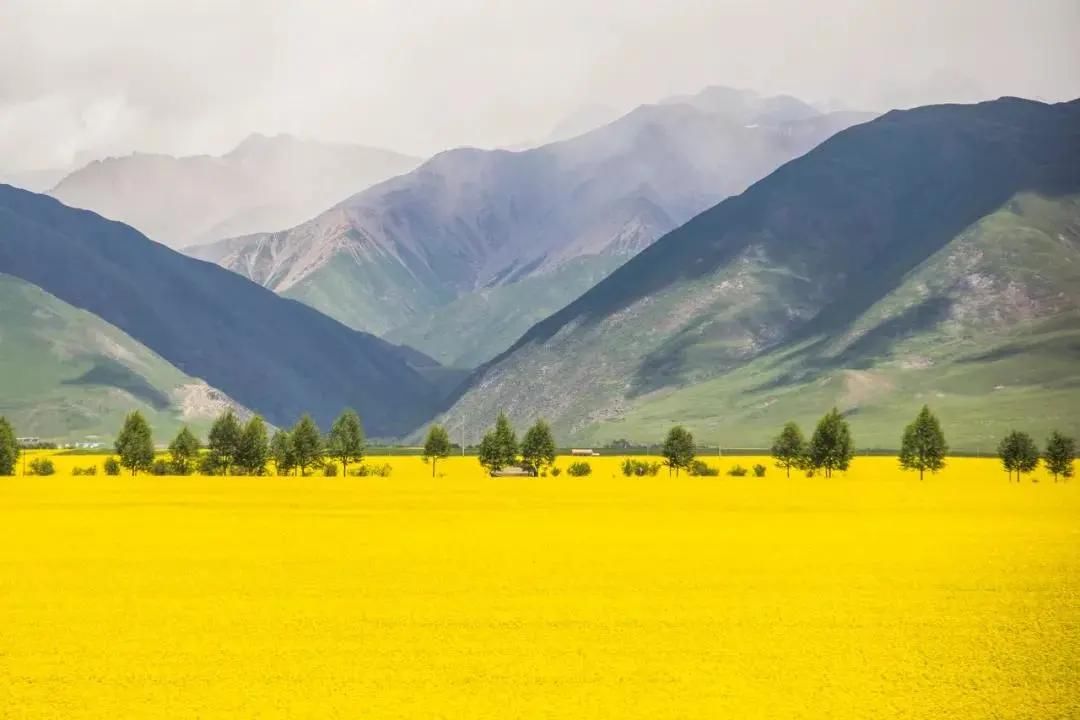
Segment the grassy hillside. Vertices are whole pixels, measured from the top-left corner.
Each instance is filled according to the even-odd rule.
[[[404,432],[431,416],[440,393],[414,368],[412,355],[401,348],[348,328],[300,303],[282,297],[216,265],[192,259],[153,242],[130,227],[64,205],[48,197],[0,185],[0,270],[32,283],[73,306],[85,309],[131,336],[184,373],[202,379],[275,424],[290,424],[307,411],[325,428],[347,406],[363,414],[370,434],[384,437]]]
[[[512,344],[532,326],[587,290],[625,261],[626,257],[608,256],[579,257],[542,276],[531,276],[511,284],[497,286],[465,295],[435,310],[422,320],[408,323],[391,331],[384,336],[386,340],[420,349],[445,365],[462,368],[474,368],[490,360]]]
[[[1054,425],[1078,433],[1080,318],[1080,103],[1049,105],[1006,99],[974,106],[943,106],[896,113],[839,134],[821,147],[658,241],[568,307],[534,327],[514,347],[473,378],[470,388],[446,416],[450,424],[506,410],[519,423],[546,416],[566,438],[596,441],[609,438],[655,439],[674,421],[688,422],[708,442],[761,447],[788,417],[808,422],[835,404],[851,415],[862,446],[895,446],[900,426],[925,401],[939,409],[956,446],[976,450],[1014,424],[1042,434]]]
[[[122,332],[87,312],[72,307],[36,287],[9,275],[0,274],[0,371],[0,414],[11,420],[20,436],[38,436],[60,440],[84,440],[88,434],[108,439],[117,431],[126,413],[137,408],[146,415],[161,440],[173,433],[183,421],[200,428],[227,403],[227,398],[198,380],[186,375]]]

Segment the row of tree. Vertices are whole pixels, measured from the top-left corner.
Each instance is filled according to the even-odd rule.
[[[305,414],[291,429],[278,429],[271,438],[266,422],[256,414],[244,422],[229,408],[214,421],[204,445],[185,425],[169,444],[170,472],[184,475],[196,470],[204,474],[264,475],[271,461],[278,474],[305,473],[310,468],[322,466],[328,459],[341,464],[346,475],[350,464],[362,462],[367,447],[360,416],[347,409],[336,419],[325,438],[311,417]],[[820,420],[808,442],[796,422],[786,423],[770,449],[776,464],[790,476],[791,470],[822,471],[826,477],[848,468],[855,452],[850,426],[835,407]],[[491,474],[516,465],[538,476],[554,464],[556,449],[551,428],[542,419],[529,428],[520,443],[506,415],[500,412],[493,429],[482,437],[478,454],[479,463]],[[1055,479],[1072,477],[1076,445],[1074,439],[1053,431],[1042,453],[1027,433],[1012,430],[998,445],[998,454],[1010,478],[1034,471],[1041,459]],[[899,459],[902,468],[919,472],[921,480],[926,471],[937,472],[945,467],[948,446],[939,419],[925,406],[903,432]],[[137,410],[127,416],[114,445],[120,465],[133,473],[150,470],[156,461],[151,427]],[[696,448],[692,434],[682,426],[672,427],[660,450],[670,473],[690,469],[695,461]],[[11,424],[0,416],[0,475],[13,475],[20,451]],[[453,448],[445,427],[432,425],[424,443],[424,457],[435,475],[437,461],[447,457]]]
[[[504,413],[500,413],[492,430],[483,436],[478,449],[478,461],[489,473],[493,474],[509,467],[521,467],[535,475],[540,475],[553,465],[556,455],[555,441],[549,425],[542,419],[529,428],[519,444],[516,434]],[[436,424],[429,432],[424,451],[425,459],[432,459],[434,475],[434,459],[439,456],[438,451],[444,447],[448,453],[449,443],[445,429]]]
[[[791,469],[824,469],[827,478],[833,469],[846,470],[853,455],[850,427],[834,407],[818,424],[810,441],[806,442],[798,425],[792,422],[787,423],[772,445],[771,453],[776,462],[790,476]],[[1014,472],[1019,483],[1021,474],[1034,471],[1042,459],[1055,480],[1072,477],[1076,445],[1074,439],[1053,431],[1042,454],[1028,433],[1012,431],[999,443],[998,454],[1011,480]],[[898,462],[904,470],[918,471],[922,480],[926,471],[933,473],[945,468],[948,446],[940,422],[928,407],[924,406],[913,421],[904,428]]]
[[[271,438],[266,422],[256,414],[243,423],[232,409],[227,409],[212,423],[205,445],[185,425],[168,445],[172,473],[184,475],[196,470],[204,474],[265,475],[271,461],[278,474],[304,473],[310,468],[323,465],[327,459],[341,463],[344,473],[348,472],[348,465],[362,461],[366,448],[364,431],[359,417],[353,410],[346,410],[338,417],[325,438],[310,416],[305,415],[290,429],[278,429]],[[149,471],[155,461],[155,448],[150,426],[138,411],[128,415],[116,440],[115,448],[120,464],[134,475],[140,471]]]

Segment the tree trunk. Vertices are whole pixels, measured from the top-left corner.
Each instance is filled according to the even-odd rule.
[[[433,457],[432,460],[432,477],[435,478],[436,474],[436,465],[437,459]]]
[[[924,477],[924,470],[921,466],[920,468],[920,481],[923,481]]]

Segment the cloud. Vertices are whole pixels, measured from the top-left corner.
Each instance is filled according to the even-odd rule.
[[[722,1],[516,0],[510,3],[487,0],[370,0],[366,2],[251,0],[208,2],[197,0],[6,0],[0,6],[0,171],[74,164],[86,158],[137,150],[176,153],[223,152],[253,130],[379,145],[423,155],[454,145],[511,145],[528,138],[543,137],[564,118],[591,104],[624,108],[717,83],[873,109],[1013,94],[1055,100],[1080,95],[1080,56],[1072,34],[1080,24],[1080,4],[1072,0],[957,0],[774,2]]]

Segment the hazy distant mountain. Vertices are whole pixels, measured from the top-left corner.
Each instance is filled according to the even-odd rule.
[[[701,440],[739,447],[764,447],[786,419],[808,424],[834,404],[852,417],[859,447],[896,447],[902,426],[926,402],[939,412],[956,449],[984,449],[1012,426],[1044,436],[1053,427],[1080,433],[1080,170],[1080,101],[1053,105],[1008,98],[972,106],[937,106],[898,112],[847,130],[662,238],[562,310],[536,325],[509,350],[473,377],[468,390],[446,416],[451,426],[467,416],[473,428],[504,410],[521,425],[542,416],[552,422],[564,441],[595,442],[621,437],[655,441],[675,422],[688,424]]]
[[[285,295],[301,300],[348,324],[418,348],[446,364],[475,365],[505,348],[534,322],[567,303],[667,231],[724,197],[734,194],[847,125],[868,119],[858,114],[823,115],[787,110],[794,101],[733,91],[730,110],[712,88],[699,98],[638,108],[614,122],[573,139],[522,152],[459,149],[441,153],[412,172],[363,191],[313,219],[288,231],[233,239],[190,251],[196,256],[217,262]]]
[[[179,157],[138,153],[94,162],[67,176],[49,193],[71,206],[93,210],[106,217],[128,223],[156,241],[177,248],[241,234],[287,228],[312,217],[360,189],[414,168],[419,160],[388,151],[358,146],[311,142],[284,135],[269,137],[253,134],[227,155]]]
[[[9,185],[34,192],[46,192],[56,185],[69,171],[65,169],[52,168],[8,173],[0,172],[0,183]]]
[[[174,252],[122,224],[62,205],[59,200],[0,185],[0,272],[36,286],[68,306],[90,312],[165,362],[125,362],[132,355],[148,355],[125,341],[96,337],[95,323],[52,356],[18,347],[3,351],[3,362],[16,361],[15,378],[27,378],[20,391],[33,386],[27,374],[68,358],[71,371],[86,367],[82,385],[110,385],[163,406],[175,401],[170,389],[190,378],[199,379],[276,424],[292,423],[302,412],[311,412],[324,429],[345,406],[359,410],[371,435],[384,436],[405,432],[431,415],[439,394],[429,378],[439,373],[433,362],[418,353],[352,330],[306,306],[283,298],[233,273]],[[49,316],[31,308],[14,321],[25,328],[13,338],[48,330]],[[7,344],[10,317],[0,324],[0,342]],[[48,377],[71,379],[57,370]]]

